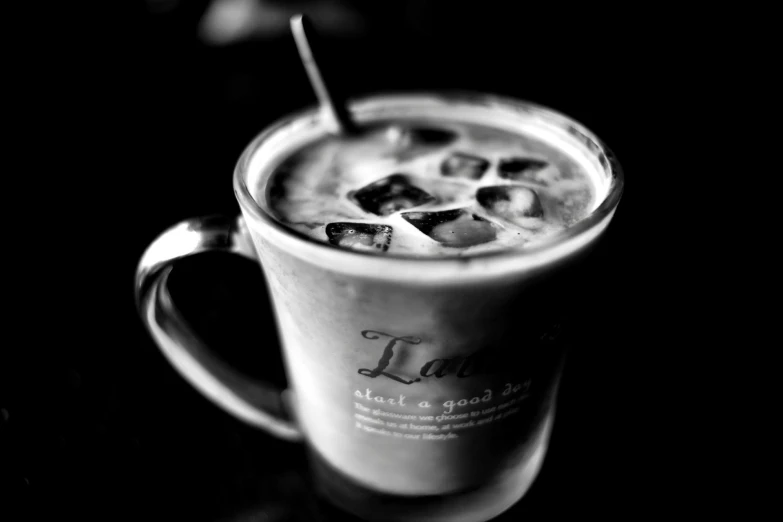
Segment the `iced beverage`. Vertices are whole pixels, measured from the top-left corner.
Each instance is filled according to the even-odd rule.
[[[281,335],[295,418],[309,447],[322,493],[342,508],[370,520],[486,520],[509,508],[529,487],[541,466],[552,426],[564,347],[558,339],[565,315],[585,300],[580,260],[610,220],[620,195],[621,177],[601,144],[585,129],[562,115],[530,104],[479,96],[398,95],[371,98],[351,105],[361,131],[354,136],[331,136],[317,111],[309,111],[281,122],[251,143],[240,161],[234,183],[245,219],[265,273]]]

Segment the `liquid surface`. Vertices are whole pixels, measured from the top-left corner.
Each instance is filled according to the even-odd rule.
[[[297,151],[276,168],[264,194],[274,215],[281,223],[314,239],[340,247],[377,253],[434,257],[475,254],[532,245],[584,219],[596,205],[596,189],[587,171],[575,160],[556,148],[532,137],[472,124],[417,122],[404,122],[373,126],[355,138],[328,136]]]

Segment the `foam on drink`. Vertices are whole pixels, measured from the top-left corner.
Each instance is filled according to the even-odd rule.
[[[378,253],[422,256],[469,255],[528,246],[559,232],[589,215],[598,203],[595,182],[582,164],[556,147],[534,137],[475,124],[451,122],[404,121],[374,124],[357,136],[326,136],[297,150],[275,168],[266,194],[257,194],[257,198],[266,197],[275,217],[283,224],[314,239],[346,248]]]

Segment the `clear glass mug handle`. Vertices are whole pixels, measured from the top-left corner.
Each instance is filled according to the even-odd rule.
[[[291,441],[302,440],[302,434],[289,415],[287,392],[265,382],[251,379],[235,370],[217,356],[193,331],[173,303],[167,285],[169,274],[179,259],[206,251],[221,251],[234,253],[258,261],[241,217],[230,219],[219,215],[183,221],[165,231],[153,241],[143,254],[136,271],[135,284],[136,305],[145,326],[166,358],[187,381],[212,401],[243,421],[263,429],[276,436]]]

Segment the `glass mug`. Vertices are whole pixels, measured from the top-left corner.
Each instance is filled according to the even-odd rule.
[[[479,93],[377,95],[350,102],[350,111],[358,124],[392,120],[462,121],[531,134],[556,145],[596,173],[598,207],[583,220],[535,246],[466,257],[419,258],[358,252],[319,242],[281,225],[273,218],[265,197],[254,199],[253,193],[265,194],[271,171],[289,154],[330,131],[329,120],[316,108],[293,114],[270,126],[251,142],[240,157],[234,173],[234,188],[242,217],[187,220],[161,234],[143,254],[136,275],[136,300],[142,319],[166,358],[200,392],[231,414],[274,435],[306,444],[318,492],[333,504],[364,519],[388,521],[484,521],[504,512],[524,495],[540,469],[551,431],[566,346],[557,337],[564,303],[584,303],[586,257],[614,215],[623,187],[623,174],[609,150],[590,131],[568,117],[540,106]],[[210,250],[230,251],[258,260],[265,275],[280,336],[289,389],[284,391],[236,372],[196,337],[174,305],[166,288],[168,275],[179,258]]]

